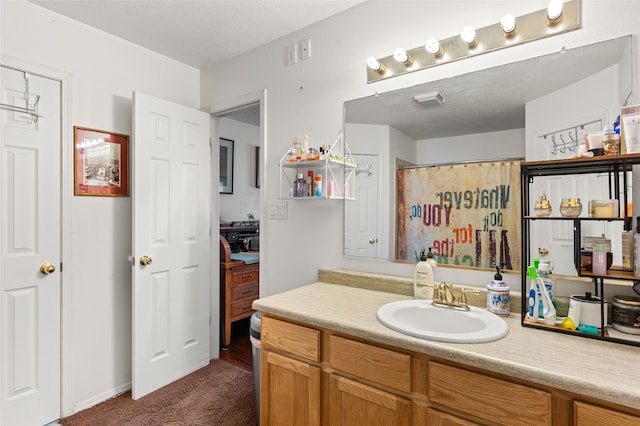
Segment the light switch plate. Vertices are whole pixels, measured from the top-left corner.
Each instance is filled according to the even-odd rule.
[[[306,39],[299,42],[299,46],[300,58],[302,60],[307,60],[311,58],[311,46],[310,39]]]
[[[285,50],[286,56],[286,64],[288,65],[292,65],[297,64],[298,60],[297,44],[293,43],[295,44],[288,45]]]
[[[269,218],[272,219],[285,220],[288,218],[287,207],[287,201],[279,201],[277,202],[272,202],[270,206],[269,214]]]

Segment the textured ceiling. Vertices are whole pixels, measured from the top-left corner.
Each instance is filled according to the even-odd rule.
[[[362,2],[362,0],[260,0],[236,0],[232,1],[212,0],[30,0],[31,2],[184,63],[200,69],[224,61],[324,19]]]
[[[629,58],[631,54],[629,36],[608,41],[480,71],[346,102],[345,121],[351,123],[389,125],[418,140],[525,128],[525,104],[583,79],[618,63],[623,56]],[[443,104],[422,105],[416,102],[413,96],[438,91],[447,99]]]

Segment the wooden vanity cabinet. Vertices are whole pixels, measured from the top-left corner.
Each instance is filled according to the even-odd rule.
[[[221,337],[223,347],[229,347],[231,340],[231,324],[236,321],[246,318],[252,315],[254,311],[252,308],[253,301],[259,297],[259,263],[247,264],[243,261],[233,261],[231,258],[231,250],[229,245],[225,238],[220,236],[220,287]]]
[[[320,358],[320,331],[275,319],[264,315],[261,321],[261,332],[260,405],[260,419],[262,425],[303,425],[316,426],[321,424],[321,370],[319,366]]]
[[[266,425],[390,425],[420,425],[451,426],[494,425],[613,426],[640,425],[640,410],[622,407],[618,410],[614,404],[562,390],[501,375],[419,353],[413,353],[399,348],[387,347],[330,331],[273,317],[263,312],[262,320],[261,383],[261,424]]]

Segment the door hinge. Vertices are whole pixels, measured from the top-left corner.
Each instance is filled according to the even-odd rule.
[[[60,264],[59,269],[61,273],[63,270],[63,264],[61,261]]]
[[[211,149],[212,147],[212,140],[213,139],[209,138],[209,145]]]

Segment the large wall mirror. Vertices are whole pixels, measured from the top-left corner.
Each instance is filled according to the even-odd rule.
[[[564,158],[574,155],[576,151],[553,149],[552,137],[569,128],[578,128],[577,138],[583,138],[586,132],[599,130],[616,119],[620,106],[629,102],[633,82],[632,55],[632,36],[627,36],[506,65],[344,102],[345,139],[358,165],[351,191],[356,201],[345,201],[345,256],[352,256],[396,260],[396,170],[403,167],[511,159],[541,159]],[[427,98],[419,103],[416,98]]]

